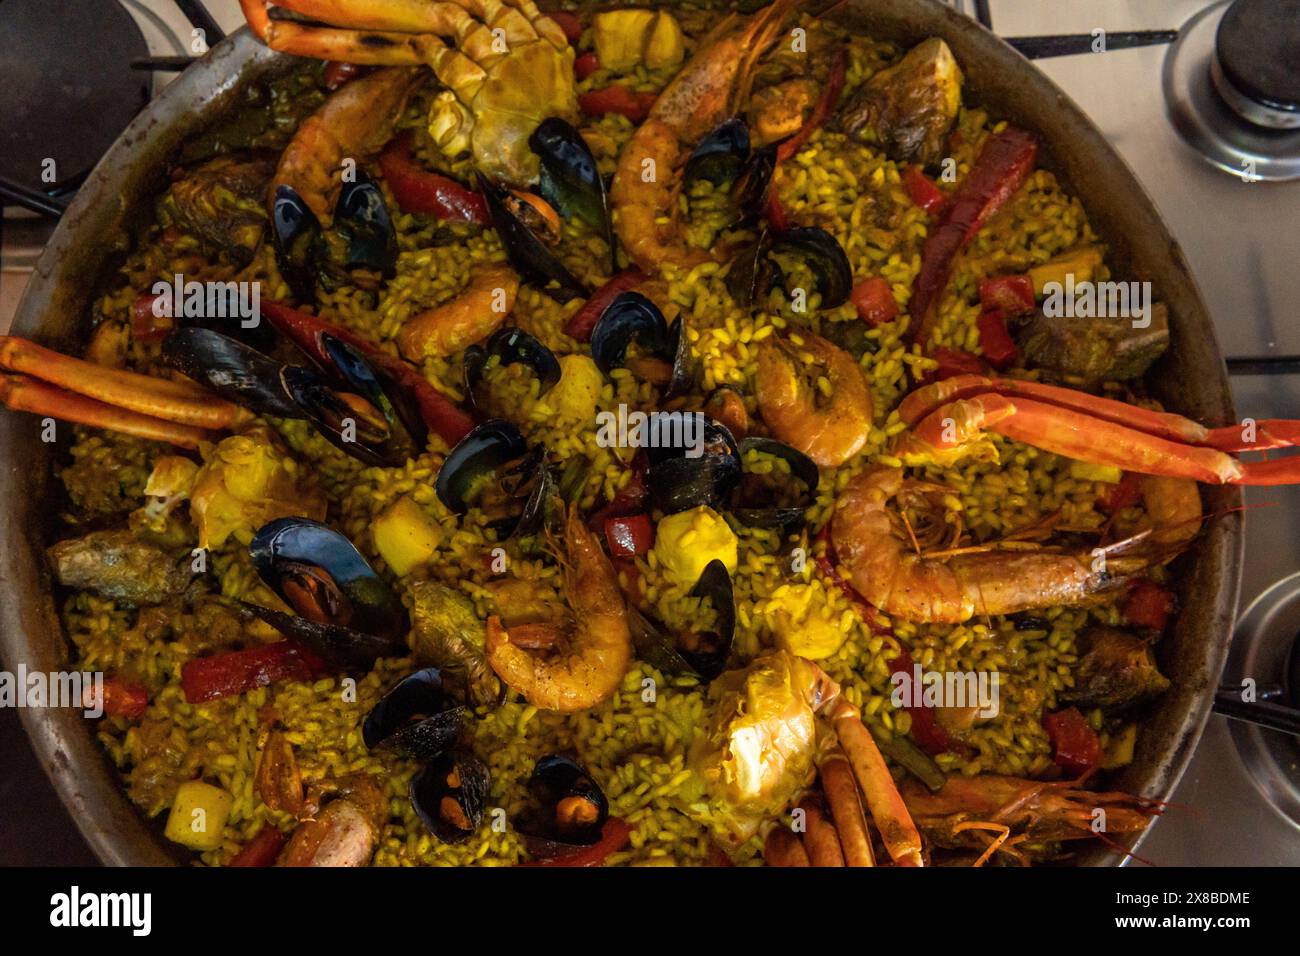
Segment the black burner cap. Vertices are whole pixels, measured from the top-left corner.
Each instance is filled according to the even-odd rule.
[[[1288,112],[1300,112],[1300,0],[1236,0],[1223,16],[1217,32],[1216,47],[1218,60],[1225,76],[1240,93],[1267,107]]]
[[[151,74],[130,69],[130,60],[148,56],[148,47],[134,19],[119,3],[100,0],[0,0],[0,153],[0,175],[42,192],[78,184],[148,100]],[[56,183],[42,181],[43,160],[54,159]]]

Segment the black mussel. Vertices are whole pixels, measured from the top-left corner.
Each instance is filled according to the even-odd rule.
[[[171,332],[161,345],[163,358],[182,373],[224,397],[260,414],[284,418],[300,419],[306,417],[287,390],[282,377],[286,367],[238,340],[213,330],[199,327],[185,327]]]
[[[727,120],[703,138],[688,159],[682,174],[682,190],[688,194],[692,184],[698,181],[705,180],[717,187],[730,186],[736,182],[750,157],[750,138],[747,124],[740,118],[732,118]]]
[[[302,412],[323,436],[342,451],[368,464],[395,467],[419,455],[427,443],[428,431],[424,419],[409,392],[390,373],[374,365],[355,348],[337,337],[326,334],[321,336],[320,345],[330,363],[328,369],[347,389],[341,390],[311,370],[294,367],[287,368],[283,375],[286,389]]]
[[[501,419],[492,419],[477,426],[450,451],[439,470],[435,483],[435,490],[438,497],[448,509],[457,514],[464,514],[490,477],[507,464],[523,458],[528,452],[527,444],[515,426]]]
[[[322,229],[318,218],[291,186],[281,184],[276,187],[272,211],[272,234],[279,271],[299,301],[314,302],[316,285],[315,259],[322,240]]]
[[[846,302],[852,286],[852,272],[845,253],[834,237],[819,227],[796,227],[777,233],[765,229],[753,244],[742,251],[733,263],[727,279],[728,289],[738,304],[749,307],[760,301],[774,288],[781,286],[789,296],[793,290],[786,287],[788,277],[780,264],[779,259],[797,259],[813,274],[822,309],[834,308]]]
[[[734,641],[736,613],[732,581],[722,560],[714,559],[707,565],[690,593],[692,597],[706,599],[714,610],[716,625],[713,629],[673,633],[661,624],[651,620],[634,607],[629,606],[629,623],[634,644],[640,657],[658,669],[667,673],[693,673],[710,682],[726,669]]]
[[[590,289],[570,272],[541,238],[518,217],[511,212],[504,198],[507,190],[480,177],[480,188],[486,200],[492,220],[512,265],[529,283],[560,303],[565,303],[576,297],[589,297]]]
[[[660,413],[660,436],[665,426],[665,416],[681,416],[680,431],[683,441],[664,443],[647,449],[648,467],[646,481],[652,505],[669,515],[702,505],[716,507],[726,501],[740,479],[742,470],[738,445],[727,427],[697,412]]]
[[[642,353],[667,360],[671,357],[668,325],[661,311],[650,299],[638,292],[628,291],[619,294],[600,315],[592,329],[590,342],[593,361],[604,374],[623,364],[629,347],[635,341]]]
[[[403,678],[383,696],[366,717],[362,727],[363,740],[368,750],[384,744],[404,755],[423,760],[432,760],[453,746],[463,731],[467,709],[450,695],[444,685],[441,671],[435,667],[428,667]]]
[[[606,796],[587,771],[572,757],[562,754],[551,754],[538,759],[526,786],[536,805],[520,825],[531,856],[541,858],[553,858],[565,855],[576,847],[593,845],[599,841],[610,810]]]
[[[390,278],[394,274],[397,258],[397,241],[395,228],[379,187],[364,173],[357,171],[352,181],[343,183],[335,209],[333,226],[341,243],[339,251],[343,268],[348,272],[358,269],[366,269]]]
[[[540,381],[542,394],[548,391],[561,379],[560,364],[553,352],[533,336],[516,327],[508,326],[496,330],[483,345],[472,345],[465,350],[463,359],[466,394],[472,407],[477,411],[476,390],[486,370],[488,362],[495,356],[501,365],[522,364],[532,369]]]
[[[452,749],[442,754],[420,770],[411,780],[409,793],[412,806],[426,827],[440,840],[446,843],[457,843],[469,838],[478,828],[482,820],[490,785],[490,774],[485,764],[471,753]]]
[[[810,458],[792,447],[774,439],[763,437],[747,437],[739,442],[742,467],[742,477],[731,500],[729,513],[742,523],[750,526],[780,528],[785,534],[793,533],[802,524],[805,512],[815,502],[820,470]],[[749,451],[756,451],[782,459],[789,464],[790,474],[802,487],[797,496],[788,497],[785,504],[771,505],[771,499],[777,492],[765,480],[744,471],[744,454]]]
[[[335,665],[349,667],[371,666],[378,657],[405,655],[409,618],[403,605],[346,536],[325,525],[303,518],[279,518],[260,528],[248,547],[252,563],[262,581],[296,612],[296,616],[247,604],[254,613],[288,636],[297,638]]]
[[[557,486],[542,449],[530,449],[515,426],[501,419],[492,419],[477,426],[451,450],[440,469],[435,482],[435,493],[452,512],[463,514],[473,506],[480,507],[489,517],[489,524],[502,537],[522,537],[536,533],[547,519],[551,502],[557,492]]]
[[[582,136],[569,122],[553,116],[540,123],[529,138],[529,145],[540,161],[541,169],[539,188],[542,197],[567,218],[574,217],[600,232],[605,238],[611,253],[611,273],[617,271],[616,246],[605,183],[599,172],[595,158]]]
[[[368,176],[358,171],[352,181],[344,182],[335,207],[332,224],[327,230],[294,188],[284,184],[277,186],[272,211],[272,233],[280,272],[300,300],[312,302],[318,288],[332,289],[349,282],[372,289],[375,284],[374,274],[387,278],[394,273],[397,255],[396,232],[379,188]]]
[[[665,389],[662,397],[666,399],[687,393],[695,382],[691,348],[684,332],[683,320],[679,317],[670,326],[656,304],[640,293],[629,291],[618,295],[601,314],[592,330],[591,343],[593,361],[607,376],[614,367],[626,366],[640,379],[649,381]],[[634,359],[628,359],[627,351],[634,342],[639,352]]]

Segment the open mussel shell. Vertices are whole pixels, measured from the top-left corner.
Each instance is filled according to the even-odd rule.
[[[403,678],[383,696],[366,717],[362,727],[363,741],[368,749],[373,749],[383,744],[406,756],[422,760],[432,760],[453,746],[463,731],[467,710],[452,697],[444,686],[441,671],[434,667],[428,667]]]
[[[482,821],[490,786],[490,776],[487,766],[473,754],[460,750],[451,750],[441,754],[415,774],[411,781],[409,793],[412,806],[426,827],[440,840],[446,843],[461,842],[473,835]]]
[[[750,138],[747,124],[740,118],[732,118],[725,121],[702,139],[688,159],[682,174],[682,190],[688,194],[693,183],[703,180],[707,181],[718,187],[729,186],[737,181],[750,156]]]
[[[374,365],[355,348],[337,337],[326,334],[321,336],[320,345],[330,363],[328,371],[346,387],[347,392],[341,392],[318,376],[305,370],[289,369],[284,376],[287,390],[316,429],[342,451],[368,464],[390,467],[396,467],[419,455],[427,443],[428,430],[418,407],[409,392],[386,371]],[[355,403],[356,396],[363,399],[364,405]]]
[[[728,226],[732,228],[757,222],[763,215],[766,209],[769,191],[777,163],[775,144],[755,151],[744,165],[732,189],[732,207],[733,217]]]
[[[748,437],[739,442],[742,466],[742,477],[732,498],[729,513],[743,524],[754,527],[780,528],[786,534],[792,533],[802,524],[806,510],[815,502],[820,470],[810,458],[789,445],[768,437]],[[745,452],[753,450],[784,459],[789,464],[791,474],[802,486],[802,491],[792,504],[775,507],[762,503],[765,496],[763,489],[748,489],[743,470]]]
[[[538,187],[542,197],[567,218],[576,218],[597,230],[604,236],[611,252],[611,272],[617,271],[616,248],[606,187],[593,154],[578,130],[561,118],[553,117],[542,121],[530,136],[528,145],[540,159],[541,173]]]
[[[540,530],[546,520],[550,503],[558,491],[555,478],[546,462],[544,449],[530,449],[516,427],[503,419],[493,419],[479,425],[455,446],[444,461],[435,480],[435,491],[441,501],[454,513],[465,514],[481,493],[493,486],[504,500],[493,503],[491,511],[506,511],[506,516],[489,523],[502,538],[528,536]]]
[[[603,791],[583,766],[570,756],[563,754],[553,754],[539,758],[527,783],[527,788],[537,805],[536,812],[529,815],[521,825],[531,857],[552,858],[565,855],[576,847],[589,846],[598,842],[609,813],[608,801]]]
[[[589,297],[590,289],[567,269],[551,249],[518,217],[513,214],[505,200],[506,189],[480,177],[480,188],[485,197],[494,226],[505,248],[510,263],[529,283],[560,303],[565,303],[576,297]]]
[[[213,330],[199,327],[185,327],[171,332],[162,344],[163,359],[188,377],[226,398],[259,414],[292,419],[305,418],[304,413],[287,391],[283,378],[285,366],[240,341]]]
[[[387,278],[394,274],[397,257],[396,232],[379,187],[364,173],[357,171],[353,179],[343,182],[335,208],[331,228],[324,229],[316,215],[293,187],[283,184],[277,186],[272,207],[272,235],[280,272],[300,301],[313,301],[318,287],[331,288],[353,280],[353,273],[361,269]]]
[[[727,500],[741,477],[742,467],[738,445],[728,429],[720,423],[698,412],[681,412],[684,432],[688,418],[693,423],[688,427],[700,429],[699,454],[692,458],[689,447],[660,447],[647,449],[648,467],[646,481],[652,505],[667,514],[673,514],[703,505],[717,507]]]
[[[435,492],[444,505],[455,514],[463,514],[471,508],[470,502],[483,483],[504,465],[524,457],[529,449],[517,427],[502,419],[492,419],[477,426],[450,451],[439,470],[435,483]]]
[[[725,670],[733,647],[736,621],[736,613],[732,580],[722,560],[714,559],[706,566],[691,592],[691,596],[707,599],[715,610],[717,625],[715,630],[704,632],[673,633],[661,623],[652,620],[635,608],[629,606],[629,623],[634,644],[640,657],[661,671],[672,674],[693,673],[710,682]]]
[[[403,605],[346,536],[325,525],[303,518],[292,517],[277,519],[259,529],[248,548],[252,563],[262,581],[296,612],[296,616],[250,605],[252,611],[288,636],[295,637],[340,667],[368,666],[378,658],[406,654],[405,640],[410,620]]]
[[[670,326],[659,308],[649,298],[635,291],[627,291],[618,295],[601,314],[592,330],[591,343],[593,361],[607,377],[613,368],[625,365],[629,348],[635,341],[640,357],[653,359],[663,363],[662,378],[657,375],[653,379],[664,389],[663,397],[667,399],[689,392],[694,382],[694,370],[691,359],[691,350],[684,332],[683,320],[679,317]]]
[[[333,228],[337,231],[341,247],[342,266],[345,270],[366,269],[391,277],[394,273],[398,254],[396,232],[381,191],[371,178],[358,169],[352,182],[344,182],[335,208]]]
[[[823,309],[834,308],[846,302],[852,287],[852,271],[844,251],[835,238],[819,227],[797,227],[778,233],[765,229],[753,244],[742,250],[733,263],[727,278],[727,287],[739,306],[749,307],[764,298],[774,287],[781,286],[788,295],[793,291],[786,287],[787,278],[777,262],[777,256],[799,258],[813,274]]]
[[[542,395],[559,382],[561,375],[560,364],[553,352],[533,336],[516,327],[508,326],[496,330],[483,345],[473,345],[466,349],[463,358],[466,393],[472,407],[478,411],[475,394],[490,360],[495,357],[501,365],[522,364],[532,369],[540,382]]]
[[[299,301],[314,301],[316,284],[315,262],[322,239],[322,228],[318,218],[293,187],[283,184],[276,186],[272,207],[271,228],[277,264],[281,274]]]

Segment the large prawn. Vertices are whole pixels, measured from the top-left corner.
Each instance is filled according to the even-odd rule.
[[[565,532],[566,558],[565,583],[574,625],[565,634],[548,624],[523,625],[508,630],[495,614],[487,620],[486,651],[488,662],[500,679],[538,708],[572,713],[590,708],[611,696],[620,684],[631,660],[632,642],[626,610],[615,572],[594,534],[585,525],[574,508],[568,515]]]
[[[1004,615],[1032,609],[1083,604],[1103,599],[1133,574],[1158,561],[1170,559],[1190,541],[1201,521],[1201,502],[1194,482],[1143,479],[1142,490],[1149,512],[1160,524],[1149,535],[1103,549],[1038,547],[951,548],[935,554],[923,553],[893,506],[908,487],[901,468],[877,465],[854,478],[837,500],[832,522],[832,534],[842,573],[868,602],[890,615],[914,622],[961,623],[977,615]]]
[[[639,126],[620,154],[610,193],[617,235],[631,259],[644,269],[655,271],[668,264],[688,267],[709,258],[708,252],[687,249],[674,216],[679,172],[696,143],[725,120],[737,114],[750,95],[755,64],[777,38],[786,17],[802,0],[777,0],[771,6],[747,18],[732,13],[704,38],[694,55],[657,98],[646,120]]]

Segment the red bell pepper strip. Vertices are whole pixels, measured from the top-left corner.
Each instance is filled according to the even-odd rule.
[[[1121,610],[1123,618],[1132,625],[1157,631],[1163,631],[1174,608],[1174,596],[1171,591],[1149,580],[1142,580],[1137,583],[1128,594]]]
[[[600,116],[613,113],[625,116],[634,123],[640,123],[647,117],[658,96],[657,92],[640,92],[634,91],[623,85],[612,85],[601,89],[578,94],[579,108],[588,116]]]
[[[253,689],[284,681],[307,681],[327,671],[323,661],[310,651],[293,641],[282,641],[275,643],[191,660],[182,666],[181,681],[187,703],[198,703],[241,694]]]
[[[929,215],[934,216],[941,212],[947,203],[947,197],[928,176],[917,166],[909,165],[902,174],[903,183],[912,202],[921,208]]]
[[[600,317],[617,296],[634,288],[648,277],[640,268],[633,266],[618,273],[596,290],[582,307],[569,319],[564,328],[566,334],[579,341],[589,341],[592,331]]]
[[[653,544],[654,528],[648,515],[642,514],[607,518],[604,523],[604,530],[611,554],[617,557],[629,557],[645,554]]]
[[[261,831],[232,858],[224,865],[228,867],[251,868],[266,868],[274,865],[287,839],[274,825],[266,824]]]
[[[1071,775],[1080,776],[1100,765],[1102,758],[1102,750],[1099,738],[1078,708],[1070,708],[1065,710],[1044,714],[1041,723],[1048,735],[1054,750],[1053,758],[1055,763]]]
[[[861,281],[851,290],[850,297],[861,319],[874,328],[889,322],[896,318],[900,310],[888,280],[877,276]]]
[[[132,306],[131,334],[133,339],[143,342],[158,342],[165,338],[175,327],[175,321],[172,316],[155,314],[154,309],[155,302],[163,296],[155,294],[141,295],[135,299]]]
[[[334,336],[355,348],[376,365],[388,373],[414,396],[426,426],[449,445],[457,444],[474,426],[473,418],[430,384],[417,370],[400,359],[386,353],[351,331],[334,325],[318,317],[276,302],[262,301],[261,306],[262,315],[279,331],[315,360],[324,363],[329,362],[319,340],[322,334]]]
[[[395,138],[380,155],[379,162],[382,173],[401,209],[406,212],[430,215],[445,221],[489,225],[491,220],[486,201],[482,194],[450,178],[424,169],[413,159],[410,134],[404,134]]]
[[[101,694],[96,694],[93,686],[85,689],[83,693],[83,707],[88,710],[94,710],[100,705],[105,716],[136,720],[143,716],[148,706],[148,691],[143,687],[118,677],[104,677]]]
[[[936,710],[915,704],[904,709],[911,717],[910,735],[918,746],[931,756],[948,752],[964,752],[965,746],[951,736],[938,722]],[[888,662],[891,674],[902,674],[912,681],[914,677],[914,662],[906,648],[900,648],[898,655]]]
[[[519,864],[525,867],[552,867],[583,868],[600,866],[612,854],[621,849],[629,840],[631,831],[629,825],[618,817],[609,817],[604,823],[599,841],[591,846],[575,848],[575,852]]]
[[[576,44],[581,36],[583,28],[579,17],[571,12],[558,10],[544,14],[560,26],[570,44]]]
[[[1028,178],[1037,157],[1038,143],[1032,135],[1013,126],[989,138],[974,166],[949,203],[938,223],[930,230],[922,250],[921,266],[915,281],[910,311],[913,321],[909,341],[927,344],[933,329],[939,301],[948,284],[954,259],[989,218],[1000,209]]]
[[[1000,311],[1008,315],[1018,315],[1033,312],[1036,307],[1036,298],[1032,279],[1026,275],[1010,275],[987,278],[981,281],[979,287],[979,297],[985,311]]]
[[[778,145],[776,155],[777,163],[785,161],[797,154],[809,140],[817,129],[821,127],[832,114],[842,93],[846,78],[848,57],[845,49],[841,48],[836,55],[821,94],[808,119],[795,134]]]
[[[1004,314],[1000,311],[984,311],[977,320],[980,348],[984,358],[996,369],[1001,370],[1013,365],[1020,355],[1018,349],[1008,330]]]
[[[352,63],[336,61],[331,61],[326,64],[323,76],[323,85],[330,91],[336,90],[352,80],[370,73],[372,68],[368,66]]]
[[[1114,514],[1122,509],[1136,505],[1141,499],[1141,477],[1138,473],[1125,471],[1119,482],[1107,487],[1098,500],[1098,505],[1106,514]]]
[[[601,67],[596,53],[592,51],[588,51],[576,57],[574,63],[574,70],[575,76],[578,81],[584,80]]]
[[[963,351],[938,346],[929,356],[937,361],[938,366],[927,378],[934,381],[942,380],[960,375],[986,375],[989,371],[988,365],[977,356]]]

